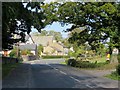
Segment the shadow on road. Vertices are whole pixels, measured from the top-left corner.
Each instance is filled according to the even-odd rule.
[[[3,81],[2,84],[3,88],[87,88],[117,88],[117,85],[112,83],[115,83],[108,80],[104,80],[100,78],[93,76],[88,73],[76,69],[65,65],[54,63],[45,64],[45,63],[24,63],[22,64],[11,72]]]

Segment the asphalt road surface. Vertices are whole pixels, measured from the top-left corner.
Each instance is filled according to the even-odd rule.
[[[29,61],[25,62],[18,67],[14,70],[5,78],[4,79],[2,83],[2,87],[5,88],[118,88],[118,81],[113,80],[105,78],[105,77],[96,76],[94,73],[90,73],[83,70],[82,70],[68,66],[60,64],[60,63],[64,61],[63,59],[57,59],[53,60],[39,60]]]

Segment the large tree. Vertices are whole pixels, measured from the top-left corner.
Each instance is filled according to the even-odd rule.
[[[43,22],[41,21],[45,18],[44,17],[43,13],[41,9],[41,4],[43,3],[26,3],[26,5],[21,2],[3,2],[2,5],[2,28],[3,26],[2,31],[2,41],[3,41],[2,45],[2,49],[4,50],[8,49],[12,49],[13,48],[13,44],[14,44],[20,41],[24,42],[25,40],[25,33],[26,31],[28,35],[31,31],[31,26],[34,26],[39,31],[41,31],[41,27],[42,28],[45,26]],[[15,35],[17,35],[17,38],[14,38]]]
[[[49,19],[48,20],[52,22],[54,21],[58,21],[62,24],[60,25],[69,24],[73,24],[73,26],[69,29],[67,29],[67,31],[71,31],[77,28],[81,27],[85,27],[85,29],[80,31],[81,32],[76,33],[75,32],[69,40],[72,43],[76,41],[78,45],[88,42],[90,46],[91,45],[92,49],[95,49],[96,51],[100,44],[98,43],[102,42],[106,42],[109,38],[110,40],[109,44],[108,42],[110,53],[111,55],[112,51],[112,47],[117,47],[120,51],[120,42],[119,35],[120,27],[119,29],[120,20],[119,22],[120,15],[120,11],[119,6],[120,4],[115,2],[67,2],[63,3],[55,3],[47,4],[43,7],[45,11],[44,12],[49,14],[47,15]],[[49,17],[50,15],[50,19]]]

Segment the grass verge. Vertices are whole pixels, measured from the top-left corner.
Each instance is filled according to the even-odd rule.
[[[14,64],[2,64],[2,78],[4,78],[14,69],[19,65],[22,63],[16,63]]]
[[[113,80],[119,80],[120,82],[120,75],[119,75],[115,72],[110,73],[112,74],[106,75],[104,76]]]
[[[66,62],[62,62],[59,64],[67,65]]]

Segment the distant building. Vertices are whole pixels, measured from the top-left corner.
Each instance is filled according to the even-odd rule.
[[[29,50],[30,50],[30,51],[33,55],[37,55],[37,45],[35,44],[27,44],[23,45],[20,45],[19,48],[22,52],[22,50],[27,50],[25,49]]]
[[[42,45],[43,47],[43,51],[42,55],[67,55],[68,53],[68,48],[64,46],[61,42],[56,42],[55,38],[52,36],[38,36],[32,35],[31,38],[29,37],[26,43],[26,44],[30,44],[34,42],[34,44],[38,45],[36,46]]]

